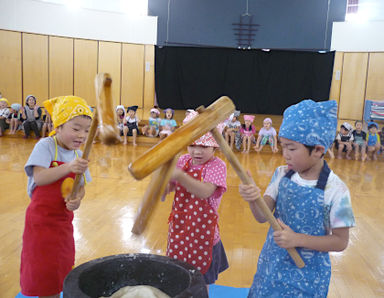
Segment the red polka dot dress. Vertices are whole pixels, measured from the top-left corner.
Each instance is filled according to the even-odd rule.
[[[179,159],[177,166],[182,169],[189,175],[195,179],[206,182],[209,182],[217,186],[216,190],[212,196],[207,199],[201,199],[190,193],[182,186],[176,182],[175,189],[175,196],[169,220],[168,242],[167,249],[167,256],[184,261],[194,266],[203,274],[207,272],[212,262],[212,249],[214,245],[220,241],[220,237],[218,227],[218,208],[223,194],[226,190],[226,165],[221,159],[214,157],[209,161],[202,165],[193,165],[190,155],[186,154]]]

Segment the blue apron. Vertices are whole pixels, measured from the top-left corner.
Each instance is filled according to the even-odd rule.
[[[281,248],[273,241],[273,230],[271,226],[268,232],[266,241],[259,257],[257,271],[248,297],[327,297],[331,273],[331,265],[328,253],[302,248],[297,248],[297,250],[305,262],[305,268],[299,269],[293,262],[286,249]],[[295,232],[316,236],[321,236],[326,235],[326,229],[324,224],[327,214],[324,202],[324,190],[330,173],[330,169],[324,160],[324,165],[320,174],[316,187],[301,186],[290,180],[295,171],[290,170],[280,181],[278,189],[278,194],[274,216],[279,218]]]

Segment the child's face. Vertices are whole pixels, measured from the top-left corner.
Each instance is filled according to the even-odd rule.
[[[155,112],[151,112],[150,115],[152,118],[157,118],[158,116],[159,115]]]
[[[237,121],[237,117],[235,116],[233,117],[232,118],[232,122],[233,122]]]
[[[279,142],[281,143],[283,156],[285,159],[289,170],[293,170],[299,173],[305,172],[309,169],[313,167],[313,166],[319,159],[314,156],[314,149],[310,155],[307,148],[303,144],[281,137]]]
[[[124,110],[119,108],[117,111],[117,115],[120,116],[124,114]]]
[[[340,133],[343,135],[347,135],[348,134],[348,130],[347,130],[343,127],[340,128]]]
[[[172,111],[168,110],[167,109],[165,116],[166,114],[166,118],[168,119],[172,119],[173,116]]]
[[[129,110],[128,113],[129,117],[133,118],[135,115],[135,111],[133,110]]]
[[[247,127],[251,126],[251,123],[253,123],[249,120],[245,120],[245,124]]]
[[[377,130],[376,126],[371,126],[373,127],[369,128],[369,130],[371,134],[375,134],[377,131]]]
[[[264,128],[268,130],[271,126],[271,123],[268,121],[267,121],[263,122],[263,124]]]
[[[192,145],[188,146],[188,152],[192,158],[193,164],[197,165],[206,163],[208,161],[214,156],[214,147],[208,147],[197,145]]]
[[[358,131],[362,130],[362,123],[358,122],[355,124],[356,131],[357,130]]]
[[[0,101],[0,109],[3,109],[7,107],[7,103],[4,101]]]
[[[64,148],[68,150],[72,150],[79,149],[81,145],[85,142],[91,125],[91,118],[82,116],[78,116],[60,126],[56,128],[58,144]]]

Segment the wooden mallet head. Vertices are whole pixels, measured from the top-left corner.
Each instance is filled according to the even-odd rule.
[[[111,87],[112,81],[111,76],[107,73],[98,73],[95,79],[95,84],[97,104],[98,115],[99,125],[99,137],[102,143],[108,145],[115,144],[120,142],[120,138],[118,129],[116,125],[117,121],[116,118],[116,114],[114,110],[111,91]]]

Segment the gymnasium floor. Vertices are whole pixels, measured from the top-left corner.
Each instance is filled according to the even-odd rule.
[[[140,237],[130,233],[137,207],[145,191],[150,178],[148,177],[141,181],[135,181],[127,171],[127,165],[150,147],[117,145],[109,148],[97,142],[92,149],[90,168],[93,180],[86,189],[86,196],[79,210],[75,212],[76,265],[101,257],[110,255],[135,252],[161,254],[165,253],[167,233],[167,221],[171,206],[172,196],[168,196],[166,202],[159,204],[146,231]],[[357,226],[350,231],[350,244],[346,251],[339,253],[331,253],[332,266],[332,276],[329,297],[384,297],[384,215],[383,193],[384,159],[381,155],[379,161],[362,163],[357,161],[341,160],[328,160],[330,166],[344,181],[350,189]],[[14,297],[20,292],[19,277],[20,253],[25,211],[29,201],[26,191],[27,180],[23,167],[36,141],[31,139],[25,140],[19,137],[6,137],[0,137],[0,187],[1,191],[0,220],[0,297]],[[220,231],[230,264],[230,268],[219,276],[218,285],[243,288],[249,287],[256,269],[257,260],[269,225],[256,223],[247,205],[238,194],[239,179],[228,163],[228,190],[223,198],[220,210]],[[247,154],[236,153],[242,164],[250,170],[256,182],[264,191],[275,168],[284,163],[281,153],[273,155],[269,150],[258,154],[254,152]],[[218,156],[224,159],[222,152],[217,152]]]

